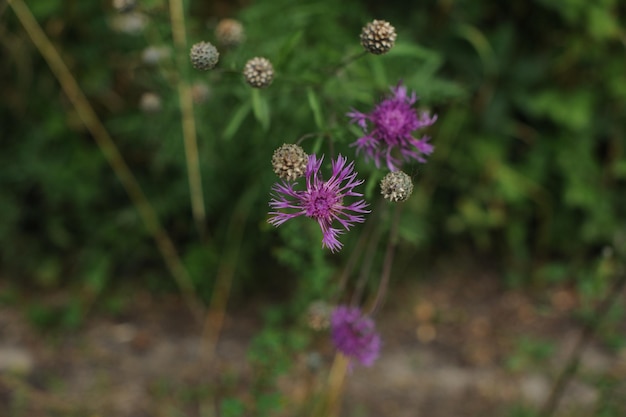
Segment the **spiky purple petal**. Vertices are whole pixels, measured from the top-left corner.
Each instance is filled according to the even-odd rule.
[[[330,322],[331,328],[331,337],[337,349],[345,355],[356,359],[366,366],[371,366],[378,357],[380,352],[381,340],[379,335],[376,331],[374,321],[370,318],[363,315],[359,309],[355,307],[339,306],[332,313]]]
[[[357,174],[354,170],[354,162],[347,164],[347,158],[339,155],[336,160],[331,160],[332,170],[331,176],[327,181],[323,180],[320,172],[323,157],[319,159],[314,155],[310,155],[305,174],[306,180],[306,189],[301,191],[295,190],[296,183],[283,182],[274,184],[272,198],[269,204],[272,209],[268,222],[276,227],[290,219],[303,215],[317,220],[323,233],[322,245],[335,252],[341,249],[342,245],[337,236],[349,230],[355,223],[361,223],[365,221],[364,214],[369,213],[367,209],[368,204],[362,199],[347,204],[343,201],[345,197],[360,197],[364,195],[355,191],[355,188],[364,182],[356,178]],[[333,227],[334,221],[340,224],[342,228]]]
[[[356,146],[358,154],[362,153],[367,160],[373,160],[376,167],[380,167],[381,161],[385,162],[388,168],[392,171],[398,170],[403,161],[416,160],[422,163],[426,162],[426,156],[433,152],[434,147],[428,143],[429,137],[425,136],[420,139],[413,138],[413,132],[433,124],[438,119],[436,115],[432,116],[426,112],[418,114],[412,106],[418,100],[415,92],[408,94],[407,87],[400,83],[396,86],[391,88],[392,95],[381,102],[369,113],[363,113],[356,110],[346,113],[351,120],[363,129],[364,135],[355,141],[351,146]]]

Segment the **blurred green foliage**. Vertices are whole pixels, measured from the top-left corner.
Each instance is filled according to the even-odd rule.
[[[192,1],[188,2],[188,43],[204,40],[215,42],[213,32],[218,16],[234,15],[244,23],[247,41],[236,49],[221,51],[220,72],[188,72],[192,82],[208,86],[208,98],[195,108],[210,238],[202,239],[195,230],[191,214],[173,57],[177,50],[154,66],[141,59],[148,46],[172,47],[167,3],[155,0],[139,2],[144,29],[127,34],[129,14],[120,14],[102,2],[33,2],[29,5],[75,75],[122,152],[176,244],[203,298],[210,296],[214,277],[226,255],[236,253],[236,288],[243,294],[262,289],[270,292],[291,286],[291,275],[301,276],[299,302],[323,296],[341,261],[347,259],[360,230],[341,237],[346,245],[342,254],[331,257],[319,247],[320,233],[315,222],[299,219],[275,229],[266,223],[270,187],[276,179],[269,163],[275,147],[311,134],[302,144],[307,152],[355,154],[349,144],[358,137],[344,114],[352,108],[367,111],[400,79],[420,96],[419,106],[433,109],[440,118],[429,132],[437,149],[428,164],[407,169],[417,174],[416,194],[406,205],[400,235],[404,249],[443,258],[462,250],[487,254],[509,270],[511,280],[523,281],[530,277],[557,280],[587,267],[602,247],[610,245],[626,233],[626,159],[624,148],[626,109],[625,5],[617,1],[425,1],[406,6],[406,2],[260,1],[234,9]],[[0,102],[0,235],[2,275],[44,290],[74,283],[94,295],[128,279],[157,291],[175,288],[134,208],[46,65],[9,9],[0,19],[0,70],[3,98]],[[343,60],[362,51],[357,37],[363,25],[374,18],[390,20],[398,32],[397,46],[385,56],[365,56],[336,72],[332,70]],[[250,89],[237,72],[253,56],[265,56],[273,61],[277,76],[271,87],[262,91]],[[376,183],[383,175],[359,160],[357,166],[371,202],[378,196]],[[157,112],[141,111],[141,95],[153,91],[162,101]]]
[[[528,369],[545,367],[547,361],[554,354],[555,348],[554,344],[548,341],[538,339],[530,338],[526,336],[522,336],[515,344],[515,350],[506,360],[508,368],[513,371],[527,370]]]

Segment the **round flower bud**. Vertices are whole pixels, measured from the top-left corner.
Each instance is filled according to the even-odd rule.
[[[144,64],[149,65],[156,65],[163,60],[170,56],[170,49],[164,46],[160,47],[154,46],[149,46],[144,49],[142,53],[141,58]]]
[[[209,98],[211,93],[211,89],[206,83],[200,82],[195,82],[191,87],[191,93],[194,104],[202,104],[206,102]]]
[[[193,45],[190,51],[190,56],[191,62],[194,68],[205,71],[213,68],[217,65],[219,58],[219,53],[214,45],[210,44],[212,43],[202,41],[197,43]]]
[[[272,159],[273,170],[279,178],[292,181],[305,175],[308,160],[308,156],[304,150],[300,146],[293,144],[284,144],[275,150]]]
[[[215,30],[215,35],[218,43],[226,47],[233,47],[242,43],[245,39],[244,29],[242,24],[237,20],[225,18],[219,21],[219,22]]]
[[[323,301],[318,300],[311,303],[308,308],[306,315],[306,319],[308,326],[312,329],[317,331],[327,329],[330,324],[330,317],[332,312],[332,308],[330,305]]]
[[[410,176],[401,171],[395,171],[387,174],[380,182],[381,192],[384,198],[392,202],[402,202],[407,200],[413,192],[413,184]]]
[[[360,37],[361,45],[369,52],[377,55],[387,53],[394,45],[397,36],[394,27],[389,22],[382,20],[374,20],[366,25],[362,30]]]
[[[117,11],[123,13],[128,12],[132,10],[136,7],[136,0],[113,0],[112,3],[113,8]]]
[[[147,92],[142,94],[139,106],[142,111],[146,113],[155,113],[160,111],[162,107],[162,104],[160,96],[151,92]]]
[[[113,31],[130,35],[138,35],[143,32],[149,21],[148,16],[136,11],[130,11],[123,13],[114,15],[111,19],[109,23]]]
[[[246,82],[253,87],[260,88],[268,87],[271,83],[273,79],[274,73],[273,67],[271,63],[268,59],[261,57],[256,57],[249,60],[245,65],[243,72]]]

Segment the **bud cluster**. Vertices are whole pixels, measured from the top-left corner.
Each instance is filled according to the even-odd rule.
[[[263,57],[256,57],[249,60],[245,65],[243,72],[244,78],[249,85],[256,88],[263,88],[267,87],[272,83],[274,75],[274,70],[270,61]]]
[[[304,176],[308,160],[308,156],[304,150],[300,146],[293,144],[284,144],[275,150],[272,159],[273,170],[279,178],[292,181],[300,177]]]
[[[218,24],[215,30],[215,35],[218,43],[228,48],[237,46],[245,40],[245,35],[243,26],[238,20],[226,18],[221,20]]]
[[[331,143],[332,156],[325,159],[324,155],[309,154],[297,144],[285,143],[273,151],[271,162],[273,171],[281,181],[276,181],[272,187],[268,223],[277,227],[300,216],[310,218],[321,228],[321,246],[335,253],[344,247],[339,238],[360,223],[364,223],[371,210],[362,187],[366,180],[360,179],[354,160],[335,151]],[[387,200],[394,203],[407,201],[413,191],[412,177],[399,170],[404,161],[416,160],[421,163],[435,149],[428,141],[430,137],[415,138],[415,131],[433,124],[437,119],[424,111],[418,112],[415,106],[417,95],[401,83],[391,88],[392,95],[381,102],[371,112],[362,112],[355,109],[346,114],[364,133],[354,144],[357,155],[361,152],[374,161],[377,169],[384,160],[390,171],[380,182],[381,195]],[[355,359],[367,366],[372,365],[379,355],[381,340],[371,315],[377,305],[367,313],[354,305],[333,305],[317,300],[306,311],[306,323],[313,330],[329,329],[337,350],[350,359]],[[246,40],[244,26],[237,20],[227,18],[219,21],[215,27],[214,42],[202,41],[193,44],[189,51],[190,64],[198,71],[208,71],[217,67],[221,57],[216,45],[226,54]],[[364,26],[360,34],[360,43],[367,53],[378,55],[387,53],[394,47],[397,36],[395,29],[388,21],[374,20]],[[275,71],[271,61],[264,56],[255,56],[236,72],[251,87],[259,89],[269,87],[274,79]],[[134,10],[138,0],[110,0],[121,17],[126,19],[117,24],[121,31],[134,34],[142,29],[147,19]],[[172,54],[168,48],[152,46],[144,49],[140,60],[147,66],[158,66]],[[157,113],[163,110],[163,99],[157,93],[147,92],[141,96],[139,107],[144,113]],[[190,92],[194,104],[203,104],[212,97],[212,88],[205,80],[192,82]],[[308,94],[315,122],[319,126],[319,104]],[[307,137],[331,138],[332,129],[302,136],[299,143]],[[255,91],[251,108],[259,120],[259,93]],[[353,59],[343,59],[338,69],[350,63]],[[231,63],[227,63],[223,72],[230,72]],[[227,78],[216,75],[211,80]],[[242,119],[234,118],[235,122],[241,123]],[[313,149],[319,149],[320,141]],[[308,239],[304,233],[301,239]]]
[[[402,202],[407,200],[413,192],[413,184],[410,176],[402,171],[394,171],[389,173],[382,179],[380,184],[381,192],[384,198],[392,202]]]
[[[365,50],[376,55],[387,53],[395,44],[396,36],[395,28],[388,22],[383,20],[374,20],[366,25],[362,30],[360,37],[361,43]]]
[[[193,45],[190,51],[190,58],[193,67],[199,70],[206,71],[214,68],[217,64],[219,60],[219,53],[214,45],[208,42],[201,41]]]

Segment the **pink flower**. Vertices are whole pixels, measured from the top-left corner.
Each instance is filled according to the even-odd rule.
[[[405,86],[400,83],[395,87],[391,88],[392,96],[382,101],[368,114],[354,110],[347,114],[351,119],[351,123],[357,123],[363,130],[365,134],[351,145],[357,147],[357,153],[364,153],[366,160],[373,159],[376,166],[380,167],[381,160],[384,160],[391,171],[399,170],[402,160],[407,161],[412,159],[422,163],[426,162],[425,156],[433,153],[434,147],[428,143],[429,137],[425,135],[419,139],[413,138],[413,131],[432,125],[437,119],[437,115],[431,116],[425,111],[418,115],[412,105],[418,100],[414,91],[409,97]]]
[[[365,366],[371,366],[379,356],[381,341],[379,334],[375,331],[375,324],[371,318],[362,315],[361,311],[355,307],[339,306],[334,311],[331,317],[331,337],[337,349],[345,355],[356,359]]]
[[[283,181],[274,185],[272,199],[269,204],[271,208],[269,223],[277,227],[290,219],[303,215],[317,220],[323,232],[322,246],[329,248],[333,252],[340,250],[342,246],[337,237],[356,223],[361,223],[365,220],[363,214],[370,212],[366,209],[368,204],[362,199],[350,204],[345,204],[345,197],[362,197],[363,194],[355,192],[354,188],[363,183],[363,180],[357,180],[353,162],[346,165],[348,159],[339,155],[337,159],[332,162],[332,175],[328,181],[324,181],[320,173],[323,157],[318,160],[315,155],[310,155],[305,173],[306,181],[306,189],[301,191],[295,190],[296,183]],[[332,227],[335,222],[342,228]]]

